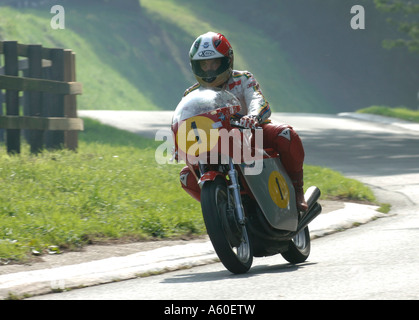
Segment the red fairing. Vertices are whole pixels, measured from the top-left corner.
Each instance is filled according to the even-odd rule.
[[[220,176],[225,177],[220,172],[216,171],[208,171],[201,176],[200,181],[200,182],[209,181],[213,181],[218,176]]]

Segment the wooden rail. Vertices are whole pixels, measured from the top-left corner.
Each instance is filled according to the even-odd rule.
[[[63,94],[67,95],[76,94],[82,94],[82,87],[80,83],[74,82],[64,82],[49,80],[37,79],[25,78],[13,76],[0,75],[1,88],[5,89],[23,91],[36,91],[53,93],[58,94]]]
[[[75,53],[68,49],[44,48],[40,45],[29,45],[19,44],[15,41],[0,41],[0,55],[4,54],[4,67],[0,67],[0,90],[5,89],[6,115],[3,115],[3,105],[0,99],[0,128],[6,129],[6,141],[8,153],[20,153],[20,140],[21,130],[25,130],[27,139],[31,147],[31,152],[38,153],[44,146],[48,148],[58,148],[65,147],[76,151],[78,144],[78,131],[83,130],[83,121],[77,117],[76,95],[82,94],[82,85],[76,81],[75,64]],[[24,108],[20,111],[19,94],[22,90],[23,93]],[[24,76],[18,76],[22,69]],[[24,61],[19,57],[28,57]]]

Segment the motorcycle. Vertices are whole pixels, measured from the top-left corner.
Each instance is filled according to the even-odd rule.
[[[184,160],[196,178],[201,189],[201,208],[207,232],[217,255],[225,267],[231,272],[237,274],[246,273],[251,267],[254,257],[271,256],[279,253],[290,263],[295,264],[304,262],[310,254],[311,245],[308,224],[321,213],[321,205],[317,202],[321,191],[315,186],[310,186],[304,194],[309,209],[304,213],[297,210],[294,187],[280,160],[280,155],[270,149],[260,148],[261,128],[250,129],[241,127],[236,118],[241,109],[240,101],[232,94],[224,90],[197,89],[181,99],[174,113],[171,127],[175,144],[175,151],[178,160]]]

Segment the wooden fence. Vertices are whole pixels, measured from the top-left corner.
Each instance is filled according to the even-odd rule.
[[[6,136],[7,152],[12,153],[20,153],[21,130],[25,131],[25,136],[30,144],[32,153],[37,153],[43,148],[53,149],[65,147],[72,150],[76,150],[78,145],[78,131],[83,130],[83,121],[77,117],[76,95],[83,93],[81,83],[76,82],[75,65],[75,53],[68,49],[44,48],[40,45],[27,45],[19,44],[15,41],[0,41],[0,66],[1,64],[1,55],[4,55],[4,67],[0,67],[0,128],[6,129]],[[6,115],[3,114],[2,89],[5,89],[5,95]],[[20,101],[23,101],[23,108],[20,108]],[[28,59],[18,59],[24,56]],[[23,96],[19,98],[21,91]],[[23,76],[18,75],[23,72]]]

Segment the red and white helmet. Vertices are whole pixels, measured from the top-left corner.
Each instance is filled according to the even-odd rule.
[[[190,49],[189,54],[190,61],[193,73],[200,84],[205,87],[216,87],[221,85],[227,81],[231,75],[233,70],[233,62],[234,58],[233,54],[233,50],[228,40],[220,33],[208,32],[201,35],[195,40]],[[201,60],[211,60],[213,59],[220,59],[221,63],[218,69],[205,71],[201,68]]]

